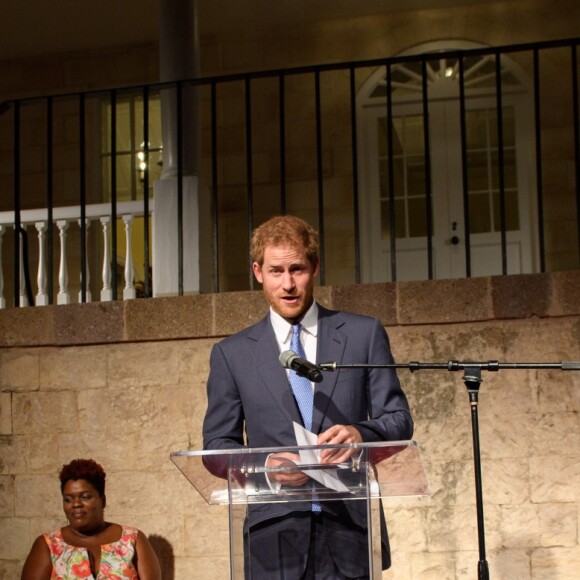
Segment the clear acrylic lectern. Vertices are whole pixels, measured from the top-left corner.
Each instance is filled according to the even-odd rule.
[[[252,576],[249,555],[253,548],[247,524],[249,510],[255,509],[254,504],[273,503],[343,501],[358,501],[365,502],[367,512],[370,577],[374,579],[381,579],[380,498],[395,496],[427,495],[429,490],[416,441],[398,441],[345,445],[301,446],[279,448],[244,448],[214,451],[181,451],[170,453],[173,462],[208,504],[229,505],[230,557],[231,580],[263,580]],[[299,487],[278,486],[273,480],[273,472],[285,470],[299,470],[310,475],[309,483]],[[339,464],[320,464],[317,459],[320,451],[328,448],[352,450],[352,456],[347,462]],[[271,454],[292,453],[300,457],[300,461],[294,465],[274,468],[265,467],[267,459]]]

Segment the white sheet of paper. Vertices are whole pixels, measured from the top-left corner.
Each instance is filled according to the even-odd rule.
[[[349,488],[342,483],[337,475],[337,469],[322,470],[303,470],[306,474],[328,488],[343,492],[348,492]],[[317,435],[307,430],[300,424],[293,422],[296,439],[298,446],[317,445]],[[320,450],[312,450],[306,449],[299,451],[300,459],[300,464],[315,464],[319,463]]]

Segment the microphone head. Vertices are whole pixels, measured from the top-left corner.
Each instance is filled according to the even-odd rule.
[[[284,368],[291,369],[291,365],[292,361],[299,357],[294,352],[290,350],[287,350],[282,352],[279,357],[279,360],[281,364]]]

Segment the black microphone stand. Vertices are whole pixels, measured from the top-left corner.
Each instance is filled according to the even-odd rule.
[[[417,362],[385,364],[337,364],[336,362],[322,363],[316,366],[324,371],[333,371],[344,368],[394,368],[405,368],[413,372],[428,369],[442,369],[450,371],[464,370],[463,380],[468,392],[471,411],[474,467],[479,551],[478,572],[477,580],[489,580],[489,570],[486,558],[483,499],[482,473],[481,466],[478,409],[479,402],[478,397],[482,380],[480,371],[485,370],[494,372],[503,369],[543,369],[580,370],[580,361],[565,361],[557,363],[501,363],[497,361],[479,362],[462,362],[451,360],[446,363],[425,363]]]

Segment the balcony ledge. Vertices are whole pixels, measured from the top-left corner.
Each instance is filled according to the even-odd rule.
[[[252,291],[79,304],[5,309],[0,311],[0,347],[63,346],[203,338],[217,338],[229,335],[259,320],[265,313],[266,307],[261,290]],[[487,277],[465,279],[369,284],[315,288],[315,296],[320,303],[330,308],[355,312],[377,317],[386,327],[473,322],[514,319],[563,317],[580,315],[580,270],[554,273]]]

